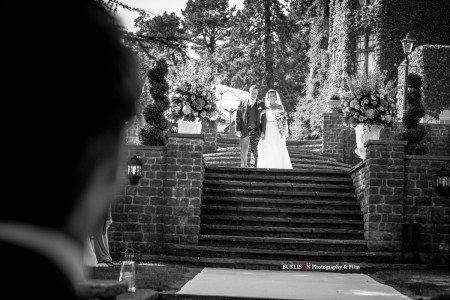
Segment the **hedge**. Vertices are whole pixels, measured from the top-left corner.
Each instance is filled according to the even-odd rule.
[[[428,45],[417,47],[415,50],[410,56],[410,64],[413,66],[412,71],[420,74],[423,78],[423,98],[422,102],[427,112],[427,114],[437,119],[443,110],[450,109],[450,46]],[[405,71],[399,70],[399,74],[404,74]]]

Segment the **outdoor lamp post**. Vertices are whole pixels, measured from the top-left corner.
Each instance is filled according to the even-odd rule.
[[[408,33],[406,37],[402,40],[401,41],[403,47],[403,51],[405,56],[406,63],[405,68],[404,97],[403,102],[403,118],[406,114],[407,106],[407,99],[408,83],[409,63],[409,54],[413,52],[412,51],[414,46],[415,40],[411,38],[410,34]]]
[[[436,176],[436,189],[437,189],[439,193],[446,194],[448,194],[450,191],[450,172],[446,169],[443,166],[438,172]]]
[[[221,99],[220,100],[220,114],[222,114],[222,99],[224,91],[221,89],[220,92]]]
[[[131,185],[136,185],[141,178],[142,178],[142,164],[141,162],[137,156],[133,156],[128,163],[128,170],[127,174]]]
[[[222,85],[218,85],[217,87],[217,91],[220,95],[220,114],[222,117],[222,105],[223,95],[226,91],[226,87],[225,87]]]

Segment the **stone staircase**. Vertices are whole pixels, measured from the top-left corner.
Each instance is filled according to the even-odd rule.
[[[310,151],[311,152],[322,153],[322,140],[316,140],[294,141],[289,141],[288,139],[287,144],[288,148],[294,148],[298,150]],[[239,147],[239,137],[227,134],[218,134],[217,141],[217,149],[224,148],[230,148]]]
[[[339,162],[333,158],[323,156],[318,153],[299,149],[295,147],[288,147],[288,149],[292,165],[294,169],[315,169],[338,170],[347,171],[351,166],[347,164]],[[214,153],[204,154],[204,161],[208,167],[214,167],[218,166],[229,167],[240,167],[240,147],[230,147],[228,148],[220,148]],[[252,159],[249,150],[248,159],[252,166],[254,165],[254,159]]]
[[[305,168],[294,170],[272,170],[209,166],[206,170],[202,196],[201,227],[198,245],[173,245],[168,256],[150,256],[152,260],[191,263],[210,266],[243,268],[282,269],[283,264],[299,264],[310,262],[325,264],[343,263],[374,264],[386,263],[390,261],[391,254],[382,252],[367,252],[364,237],[364,226],[362,214],[356,200],[355,190],[347,170],[336,168]]]
[[[321,154],[322,140],[311,140],[309,141],[287,141],[287,146],[291,160],[294,169],[311,169],[344,170],[348,170],[351,166],[345,163],[337,162],[335,158],[326,157]],[[218,140],[218,147],[215,153],[204,154],[204,161],[208,167],[224,166],[229,167],[240,167],[240,154],[239,139],[237,138],[224,137],[224,135],[219,135]],[[253,166],[254,162],[249,151],[248,159]]]

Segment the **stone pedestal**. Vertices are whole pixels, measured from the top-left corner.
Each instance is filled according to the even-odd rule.
[[[164,186],[166,207],[163,215],[164,233],[164,244],[197,244],[200,230],[200,218],[201,196],[204,171],[203,167],[202,154],[204,150],[204,135],[171,134],[168,136],[167,153],[167,163]]]
[[[212,153],[216,151],[217,143],[217,139],[218,121],[211,121],[203,120],[202,123],[202,133],[205,139],[204,146],[204,150],[203,148],[204,153]]]
[[[343,120],[342,115],[336,112],[330,113],[323,113],[323,132],[322,153],[326,156],[335,158],[339,161],[343,161],[344,157],[344,133]]]
[[[365,222],[365,238],[367,242],[368,251],[388,251],[394,253],[394,259],[400,259],[402,248],[402,233],[404,192],[405,180],[404,176],[405,160],[405,155],[404,153],[407,142],[401,141],[392,141],[370,140],[364,144],[367,148],[365,164],[366,164],[365,177],[370,179],[366,181],[365,190],[364,220]]]

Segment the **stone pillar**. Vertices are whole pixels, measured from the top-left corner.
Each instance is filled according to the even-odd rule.
[[[130,145],[138,145],[140,144],[139,135],[139,116],[134,116],[133,120],[129,122],[131,123],[125,128],[124,132],[125,138],[125,144]]]
[[[402,141],[392,141],[370,140],[365,143],[367,149],[365,177],[367,179],[365,188],[366,190],[365,196],[366,206],[364,213],[365,231],[365,239],[367,242],[368,251],[384,251],[393,252],[393,260],[400,260],[402,248],[402,231],[405,176],[405,147],[408,142]]]
[[[205,140],[204,145],[204,150],[203,148],[204,153],[212,153],[216,151],[217,143],[217,139],[218,121],[209,121],[203,120],[202,123],[202,133],[204,136]]]
[[[344,133],[343,120],[341,114],[335,112],[330,113],[323,113],[323,131],[322,152],[325,156],[332,157],[342,162],[344,159]]]
[[[167,162],[164,187],[166,207],[161,211],[155,213],[161,216],[163,225],[164,246],[165,248],[171,244],[197,244],[200,227],[200,218],[201,196],[204,172],[203,166],[202,155],[204,148],[204,136],[196,134],[169,134],[167,148]]]

